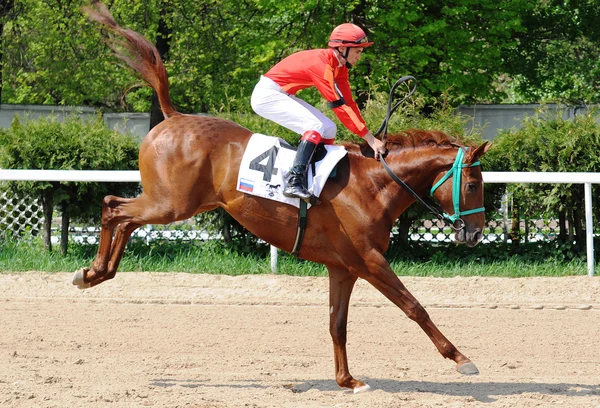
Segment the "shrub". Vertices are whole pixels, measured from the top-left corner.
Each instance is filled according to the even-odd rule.
[[[0,133],[0,167],[11,169],[82,170],[137,170],[138,147],[133,138],[108,129],[99,115],[95,120],[85,121],[73,115],[66,118],[64,122],[59,122],[55,116],[44,117],[34,120],[28,120],[23,123],[16,116],[10,128]],[[37,182],[9,182],[7,187],[13,194],[20,195],[38,196],[42,203],[44,214],[44,239],[48,249],[51,249],[50,234],[50,222],[55,207],[59,209],[63,217],[61,247],[64,253],[67,248],[67,233],[70,220],[96,221],[100,218],[102,198],[109,194],[128,196],[136,194],[139,188],[137,183],[109,183],[35,181]]]

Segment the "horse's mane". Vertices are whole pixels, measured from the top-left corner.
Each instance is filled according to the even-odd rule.
[[[416,129],[409,129],[394,135],[387,135],[386,140],[389,149],[411,147],[438,145],[436,146],[456,146],[457,142],[453,140],[445,133],[441,131]]]
[[[408,129],[399,133],[386,136],[386,147],[391,151],[407,148],[415,148],[421,146],[435,146],[454,147],[459,146],[458,142],[442,131],[415,129]],[[372,157],[373,153],[369,146],[364,142],[361,144],[351,143],[342,143],[349,152],[360,152],[364,155]]]

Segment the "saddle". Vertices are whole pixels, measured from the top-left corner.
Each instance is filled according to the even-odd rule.
[[[308,206],[304,201],[297,198],[290,198],[283,195],[285,177],[293,162],[297,148],[280,138],[255,133],[251,136],[241,161],[238,175],[237,190],[249,194],[296,206],[299,210],[298,229],[296,240],[292,253],[297,256],[303,238]],[[327,180],[335,176],[337,164],[347,153],[346,149],[342,146],[327,145],[319,143],[309,165],[309,172],[311,176],[307,177],[308,189],[312,191],[315,197],[319,196]]]

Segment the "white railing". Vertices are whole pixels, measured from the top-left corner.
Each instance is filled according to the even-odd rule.
[[[594,276],[593,218],[592,211],[592,201],[591,184],[600,184],[600,173],[572,172],[568,173],[556,172],[483,172],[484,183],[543,183],[584,184],[585,215],[586,221],[586,248],[588,276]],[[0,169],[0,181],[76,181],[99,182],[140,182],[140,171],[105,171],[83,170],[12,170]],[[277,262],[277,250],[271,246],[271,268],[275,273]]]
[[[591,184],[600,184],[600,173],[570,172],[483,172],[483,178],[485,183],[551,183],[572,184],[584,184],[585,220],[586,218],[586,251],[588,276],[594,276],[594,255],[593,232],[592,197]]]

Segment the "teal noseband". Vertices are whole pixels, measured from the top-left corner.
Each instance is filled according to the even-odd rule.
[[[447,180],[453,175],[452,193],[453,205],[455,214],[451,215],[444,212],[442,216],[453,223],[461,219],[461,216],[472,214],[485,211],[485,207],[482,207],[460,212],[461,181],[461,177],[462,169],[468,167],[472,167],[480,165],[479,161],[469,164],[463,164],[464,154],[464,149],[459,147],[455,161],[452,167],[431,189],[430,193],[432,198],[435,191]]]

